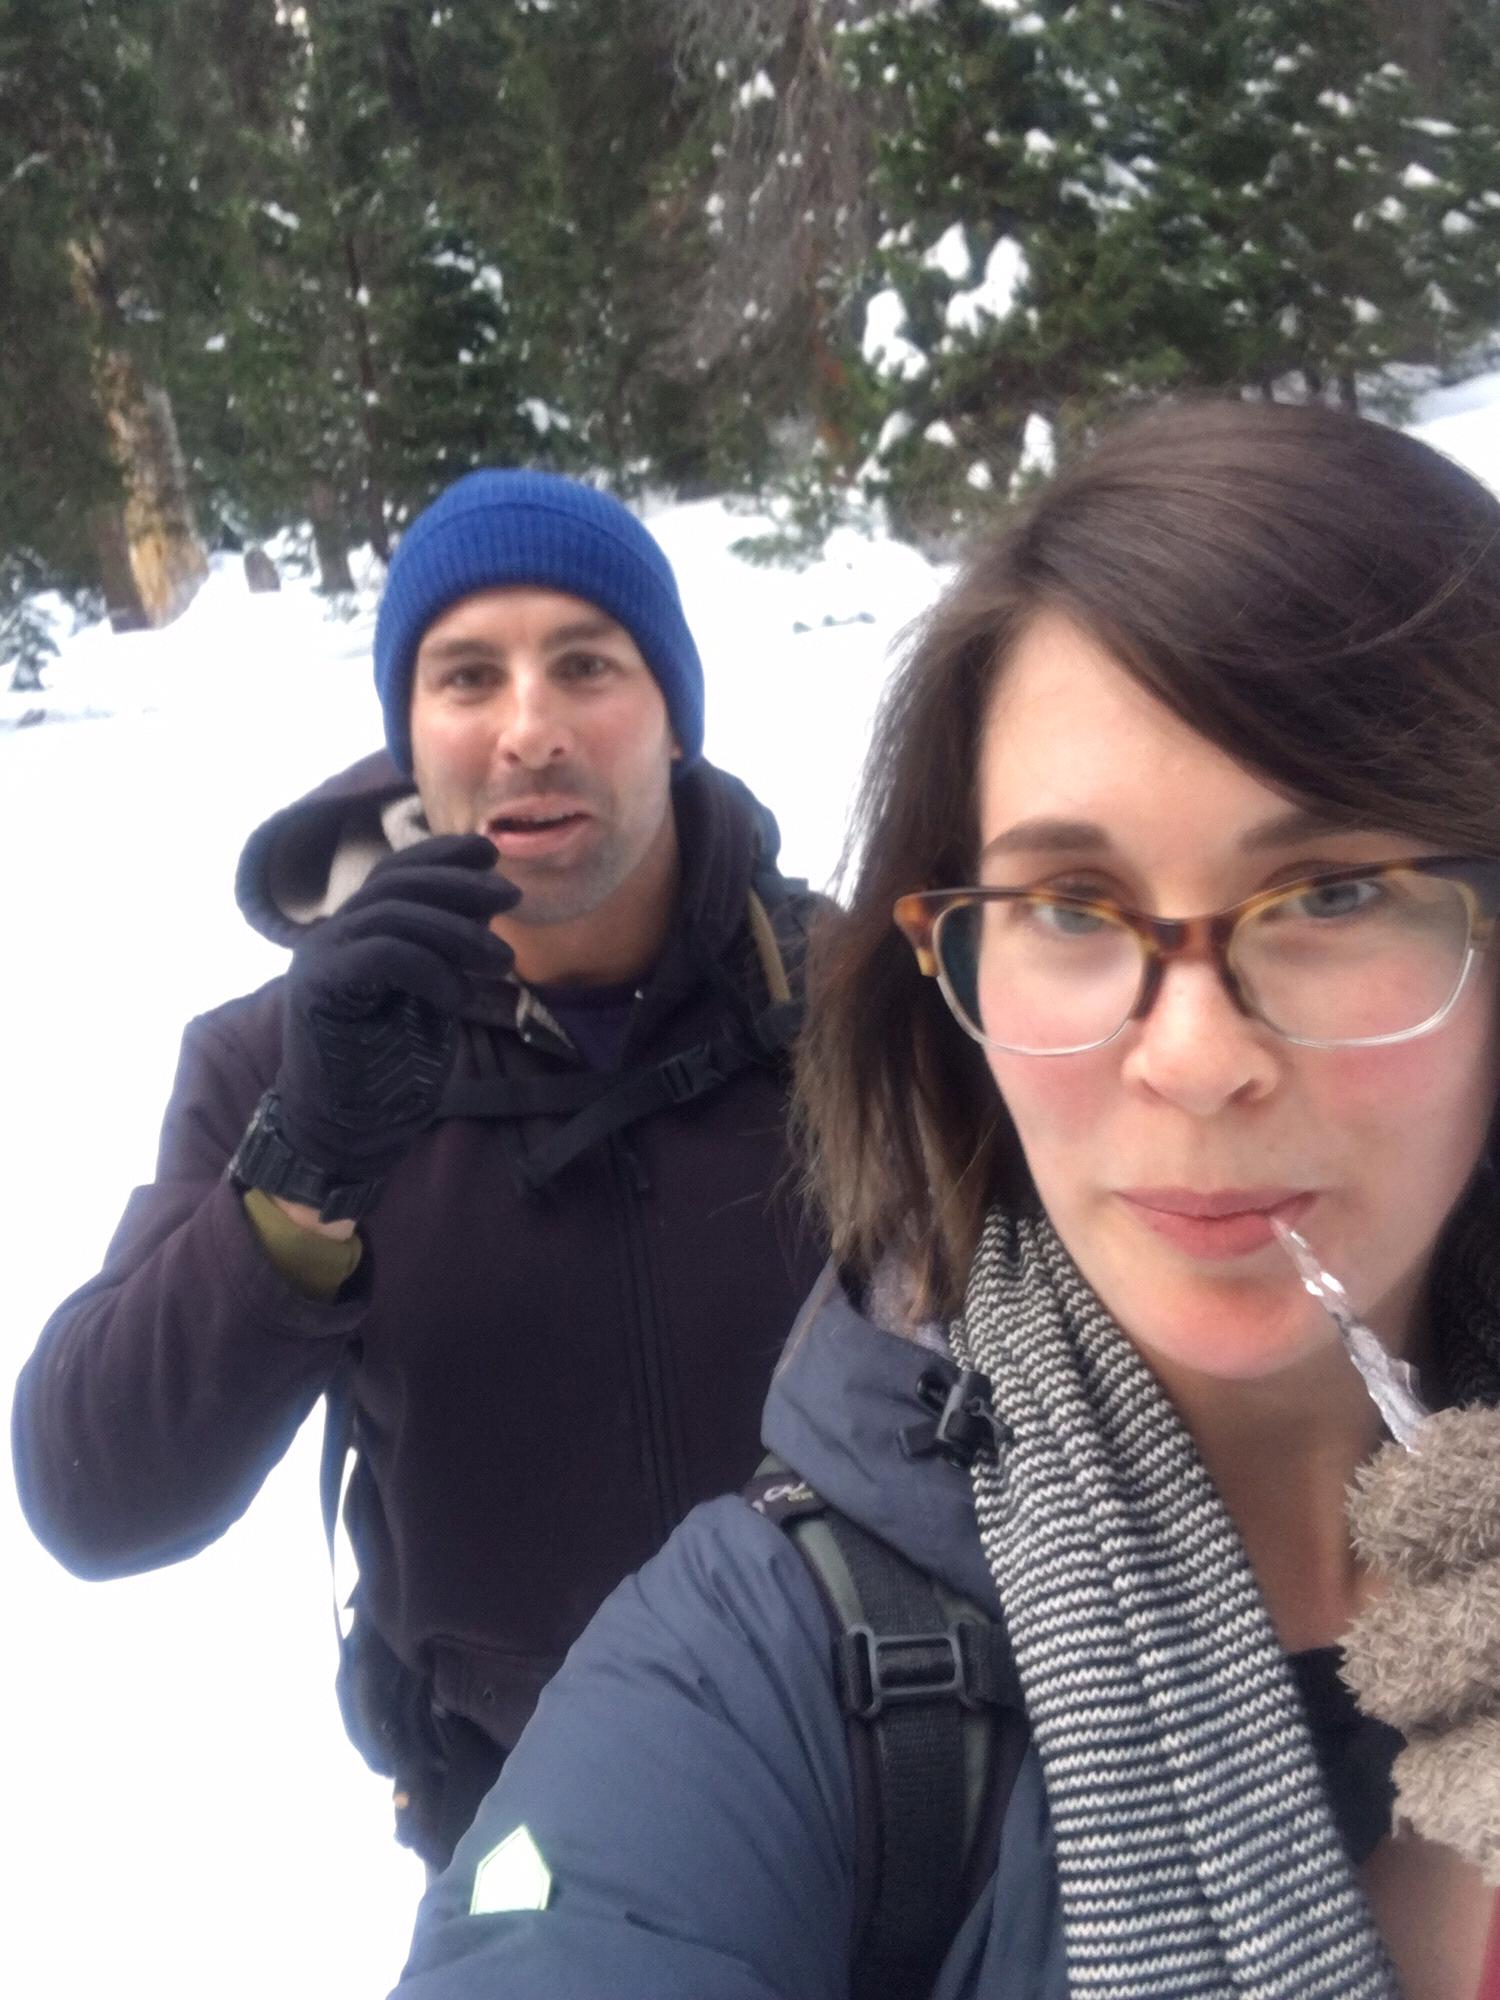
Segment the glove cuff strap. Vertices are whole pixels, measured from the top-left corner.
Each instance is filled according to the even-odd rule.
[[[357,1220],[374,1208],[384,1184],[381,1178],[358,1182],[343,1182],[302,1158],[289,1143],[281,1127],[279,1097],[270,1089],[262,1097],[227,1168],[227,1178],[239,1189],[257,1188],[269,1195],[316,1209],[321,1221]]]

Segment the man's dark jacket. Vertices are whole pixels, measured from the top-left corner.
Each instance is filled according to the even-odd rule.
[[[690,1508],[754,1470],[760,1405],[777,1354],[823,1255],[803,1216],[786,1141],[786,1058],[756,1062],[695,1100],[665,1106],[594,1145],[534,1193],[525,1189],[526,1159],[564,1120],[443,1117],[391,1174],[378,1208],[362,1223],[363,1261],[332,1304],[302,1296],[272,1266],[224,1169],[255,1105],[278,1069],[280,980],[188,1025],[153,1182],[133,1193],[100,1273],[55,1312],[19,1382],[13,1422],[22,1506],[39,1537],[76,1574],[107,1578],[178,1560],[206,1546],[241,1514],[347,1355],[358,1457],[345,1512],[361,1565],[360,1613],[441,1705],[504,1748],[515,1740],[542,1686],[612,1585],[656,1550]],[[659,964],[639,995],[622,1062],[629,1069],[755,1026],[770,998],[749,915],[752,887],[783,932],[809,899],[777,873],[775,822],[738,781],[701,764],[674,787],[683,872],[677,917]],[[240,867],[239,900],[258,929],[288,945],[385,850],[381,815],[411,787],[375,756],[271,820],[252,837]],[[534,1078],[579,1071],[579,1059],[531,996],[507,987],[488,1018],[465,1023],[460,1073]]]

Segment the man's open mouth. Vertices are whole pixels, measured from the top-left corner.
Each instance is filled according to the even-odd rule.
[[[561,853],[569,848],[574,838],[588,823],[590,816],[586,811],[563,804],[539,804],[515,807],[493,815],[482,830],[493,843],[502,859],[522,860],[529,856],[543,857],[555,851]]]
[[[585,816],[581,812],[565,810],[546,814],[534,813],[497,815],[488,823],[487,832],[515,832],[524,833],[557,828],[580,822]]]

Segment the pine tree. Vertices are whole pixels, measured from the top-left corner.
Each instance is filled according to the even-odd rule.
[[[163,622],[181,610],[205,572],[168,386],[169,328],[175,315],[191,311],[191,267],[202,217],[191,182],[176,154],[153,63],[156,11],[143,0],[103,0],[77,13],[0,0],[0,170],[7,307],[18,337],[6,345],[0,456],[10,463],[0,489],[0,546],[21,552],[61,583],[101,585],[118,622]]]
[[[1440,66],[1431,95],[1434,114],[1414,121],[1414,157],[1436,169],[1430,203],[1437,214],[1436,232],[1429,246],[1425,277],[1432,294],[1449,303],[1443,335],[1432,358],[1445,367],[1462,366],[1477,346],[1493,350],[1500,327],[1500,0],[1455,0],[1446,16]]]
[[[913,528],[936,533],[1006,496],[1121,406],[1171,389],[1360,398],[1361,387],[1396,362],[1442,359],[1495,315],[1493,275],[1468,257],[1465,238],[1481,229],[1482,176],[1456,128],[1421,114],[1409,78],[1384,55],[1367,0],[1205,0],[1189,9],[1171,0],[954,1],[949,7],[893,9],[866,40],[865,59],[901,76],[907,115],[882,148],[879,190],[888,223],[864,349],[881,391],[874,472]]]

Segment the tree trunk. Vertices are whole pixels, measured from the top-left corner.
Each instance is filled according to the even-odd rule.
[[[1454,0],[1369,0],[1384,53],[1407,69],[1423,107],[1432,110],[1440,100]]]
[[[376,411],[380,400],[369,321],[364,306],[364,283],[358,252],[353,236],[346,232],[343,239],[360,393],[360,413],[366,451],[366,475],[363,483],[366,531],[376,556],[388,565],[391,551],[385,523],[384,499],[378,474],[382,455]]]
[[[133,572],[123,509],[108,503],[91,508],[88,519],[99,583],[103,592],[110,626],[117,633],[147,629],[150,623]]]
[[[307,506],[319,569],[318,592],[326,596],[353,592],[354,584],[348,561],[348,542],[333,489],[324,481],[313,481],[308,493]]]
[[[137,607],[151,627],[166,625],[185,609],[208,572],[207,559],[198,537],[173,410],[166,389],[146,381],[118,333],[118,310],[104,275],[101,251],[76,241],[70,245],[75,294],[90,322],[94,357],[94,391],[124,488],[123,531]],[[118,601],[127,616],[130,608],[118,567],[113,531],[99,521],[94,532],[109,601]]]
[[[397,117],[408,131],[420,135],[426,122],[420,73],[415,52],[413,9],[401,0],[388,0],[375,26],[388,98]]]
[[[113,385],[106,415],[126,486],[125,524],[131,566],[149,622],[157,628],[171,622],[185,610],[208,573],[207,560],[197,532],[173,410],[165,389],[141,383],[129,361],[113,355],[101,372]]]

